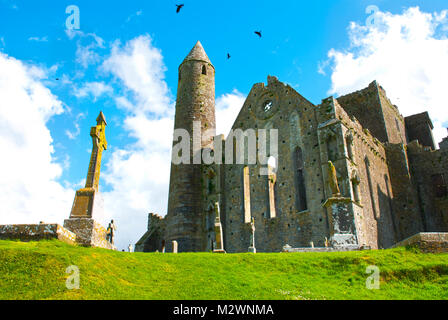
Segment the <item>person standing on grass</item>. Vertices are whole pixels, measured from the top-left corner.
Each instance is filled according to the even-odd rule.
[[[114,243],[114,238],[116,229],[117,229],[114,223],[114,220],[112,219],[108,226],[107,233],[107,237],[109,242],[113,245]]]

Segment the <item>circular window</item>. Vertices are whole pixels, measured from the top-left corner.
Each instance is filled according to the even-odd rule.
[[[268,100],[264,102],[264,106],[263,108],[264,112],[268,112],[272,109],[273,103],[271,100]]]
[[[257,102],[257,110],[256,114],[257,118],[262,119],[267,119],[274,115],[276,111],[278,108],[278,98],[277,94],[273,92],[267,91],[261,95]]]

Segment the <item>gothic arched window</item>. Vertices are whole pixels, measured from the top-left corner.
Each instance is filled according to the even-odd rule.
[[[327,148],[328,160],[334,162],[338,159],[338,154],[337,141],[335,136],[334,135],[330,135],[332,136],[329,136],[326,142]]]
[[[307,210],[307,202],[305,182],[304,172],[304,168],[303,153],[301,148],[297,147],[294,152],[295,175],[296,189],[296,205],[299,211],[303,211]]]
[[[353,199],[356,203],[360,204],[361,201],[360,196],[360,188],[359,183],[360,185],[360,180],[358,174],[355,172],[353,172],[351,180],[352,183]]]
[[[202,74],[205,75],[207,74],[206,66],[204,64],[202,67]]]
[[[348,158],[353,161],[353,136],[350,134],[349,133],[346,137],[346,144],[347,148]]]

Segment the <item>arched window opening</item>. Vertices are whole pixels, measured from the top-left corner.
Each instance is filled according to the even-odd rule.
[[[355,173],[354,173],[351,180],[352,184],[353,199],[356,203],[361,204],[360,193],[359,187],[360,189],[359,183],[360,185],[360,180],[357,174]]]
[[[268,200],[269,218],[275,218],[276,216],[276,183],[277,176],[276,175],[276,163],[275,158],[271,156],[268,161]]]
[[[296,206],[299,211],[303,211],[307,210],[307,200],[305,182],[304,172],[304,168],[303,153],[301,147],[296,147],[294,154],[295,173],[296,193]]]
[[[347,148],[348,158],[353,161],[353,136],[350,134],[346,136],[346,144]]]
[[[202,67],[202,74],[205,75],[207,74],[206,66],[204,64]]]
[[[334,163],[337,159],[338,152],[337,145],[336,137],[333,135],[329,137],[326,144],[327,144],[327,150],[328,160],[333,162]]]

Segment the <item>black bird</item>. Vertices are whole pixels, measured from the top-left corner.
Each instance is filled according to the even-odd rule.
[[[177,5],[176,3],[177,10],[176,8],[176,13],[179,13],[181,8],[185,5],[183,4]]]
[[[58,81],[60,79],[58,78],[54,79]]]
[[[262,37],[261,32],[262,31],[255,31],[254,33],[260,37],[261,38]]]
[[[229,53],[227,53],[227,59],[230,59],[231,57]]]

